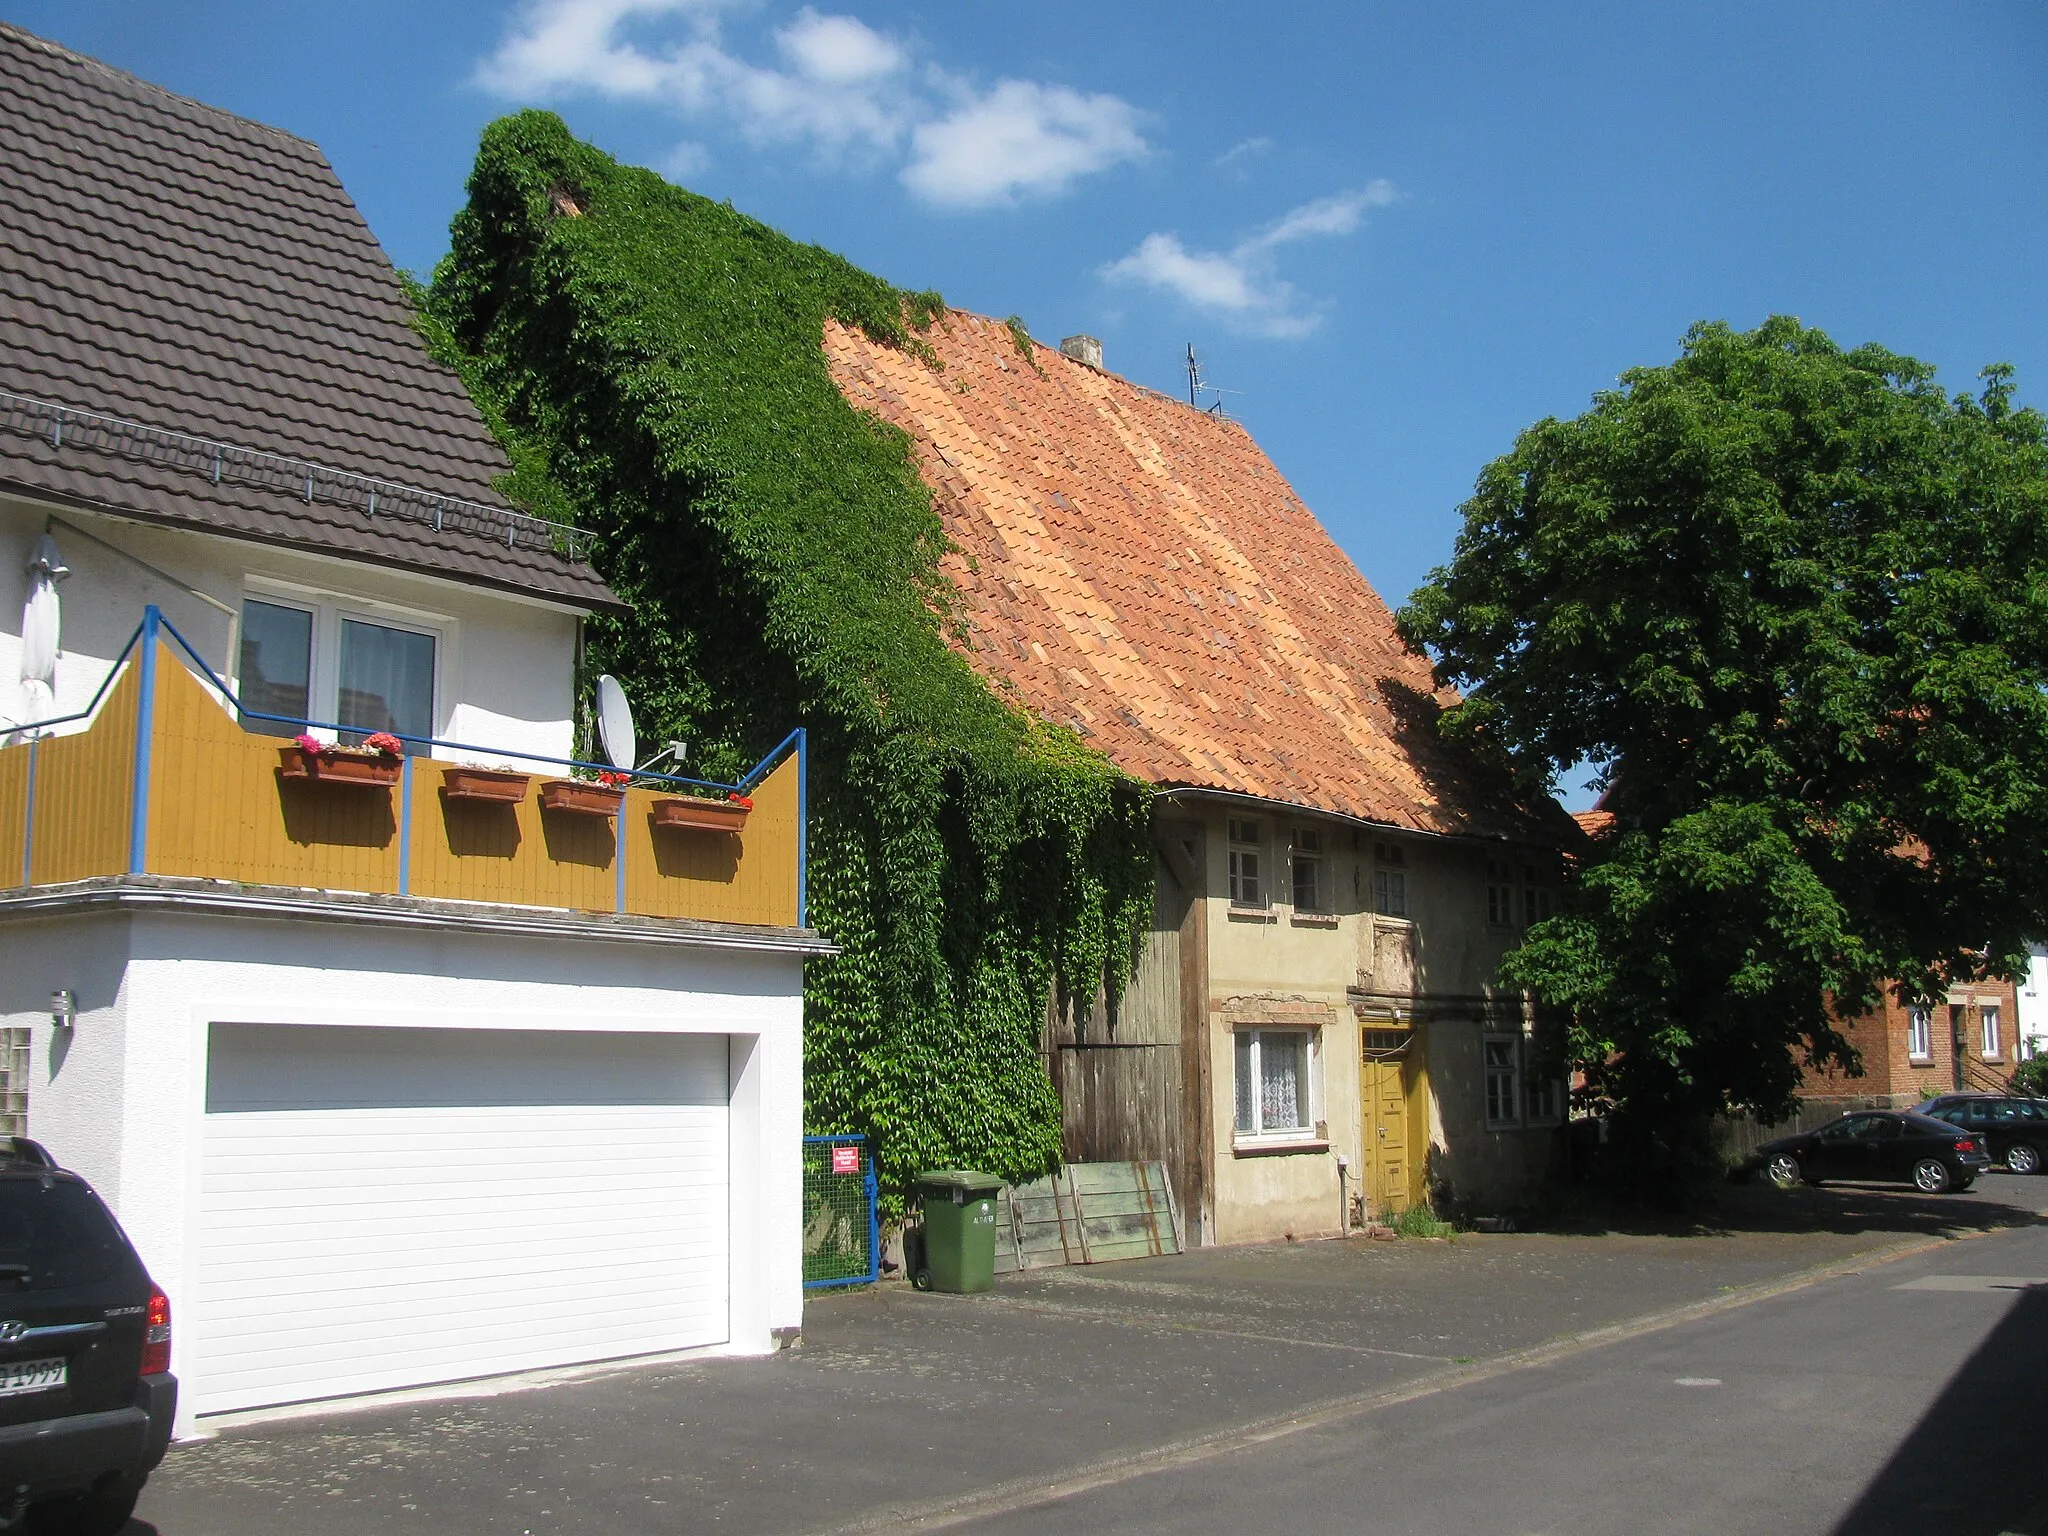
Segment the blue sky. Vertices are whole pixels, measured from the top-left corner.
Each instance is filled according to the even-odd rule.
[[[2048,8],[2036,0],[1658,5],[1074,3],[931,5],[883,0],[539,0],[535,3],[362,0],[7,0],[6,18],[184,93],[319,141],[396,262],[423,271],[439,257],[481,125],[517,104],[549,104],[587,138],[887,276],[996,317],[1018,312],[1042,341],[1085,330],[1103,338],[1108,366],[1152,387],[1183,392],[1185,346],[1380,592],[1397,603],[1451,551],[1457,508],[1479,469],[1533,419],[1578,411],[1626,366],[1669,360],[1689,322],[1791,313],[1851,344],[1872,339],[1935,363],[1952,389],[1994,360],[2018,364],[2022,398],[2048,405]]]

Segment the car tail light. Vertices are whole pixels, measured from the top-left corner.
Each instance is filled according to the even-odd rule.
[[[146,1307],[146,1329],[140,1371],[144,1375],[164,1374],[170,1370],[172,1342],[171,1311],[167,1296],[160,1290],[153,1290]]]
[[[1956,1140],[1954,1144],[1955,1150],[1959,1152],[1973,1152],[1977,1150],[1977,1143],[1973,1138],[1965,1137]]]

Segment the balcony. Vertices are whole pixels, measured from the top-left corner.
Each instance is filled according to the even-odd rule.
[[[422,755],[454,744],[410,739],[389,786],[290,777],[286,737],[252,734],[237,721],[238,701],[152,608],[90,709],[67,722],[89,722],[73,734],[47,734],[0,749],[0,880],[18,889],[128,876],[716,923],[790,928],[804,925],[803,733],[797,732],[737,786],[716,786],[671,775],[637,774],[612,815],[542,807],[543,786],[558,776],[536,771],[514,797],[495,803],[451,795],[448,777],[461,761]],[[753,806],[737,831],[665,825],[694,792],[747,794]],[[564,779],[580,764],[551,764]]]

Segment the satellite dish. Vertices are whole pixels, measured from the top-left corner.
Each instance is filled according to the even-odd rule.
[[[606,759],[616,768],[630,772],[634,770],[637,752],[637,739],[632,712],[623,688],[614,677],[606,673],[597,679],[596,699],[598,743]]]

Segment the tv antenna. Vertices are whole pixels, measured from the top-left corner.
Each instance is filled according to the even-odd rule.
[[[1186,366],[1190,405],[1220,419],[1229,419],[1224,409],[1223,395],[1240,393],[1241,391],[1222,388],[1206,382],[1203,376],[1202,367],[1192,343],[1187,346]],[[1208,407],[1202,407],[1199,397],[1204,391],[1217,397]]]

